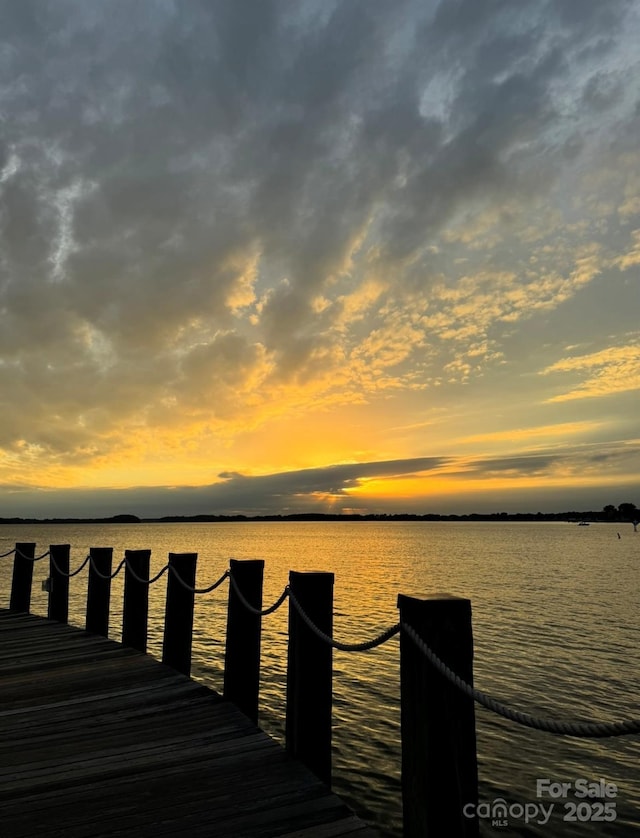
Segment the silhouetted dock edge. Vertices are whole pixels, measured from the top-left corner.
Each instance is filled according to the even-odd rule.
[[[295,815],[296,824],[310,818],[310,835],[374,834],[330,792],[331,756],[332,646],[355,651],[372,648],[401,633],[401,697],[404,836],[478,836],[478,820],[463,816],[463,805],[477,803],[477,777],[474,702],[431,666],[401,625],[412,627],[428,645],[471,684],[473,651],[470,601],[445,595],[421,599],[399,596],[400,623],[370,642],[346,645],[332,640],[334,574],[291,572],[287,589],[274,605],[263,609],[262,596],[264,565],[263,561],[233,561],[221,578],[207,588],[195,588],[197,554],[169,554],[168,564],[151,580],[149,576],[150,551],[128,551],[114,572],[111,548],[92,548],[82,566],[74,571],[69,570],[70,545],[54,545],[39,558],[32,543],[18,543],[15,549],[9,614],[3,613],[3,638],[11,626],[27,640],[27,624],[36,632],[48,656],[41,664],[59,669],[69,666],[70,652],[61,644],[58,651],[42,639],[63,630],[80,633],[94,654],[99,636],[110,647],[106,659],[118,659],[118,666],[156,666],[173,690],[175,683],[166,673],[190,675],[194,596],[212,591],[228,578],[229,590],[223,700],[209,690],[212,701],[237,713],[245,727],[255,725],[258,715],[261,619],[289,598],[289,641],[286,700],[286,749],[290,765],[300,767],[300,790],[292,791],[295,783],[288,775],[282,795],[309,798],[307,815]],[[166,573],[167,587],[161,665],[146,657],[149,586]],[[34,562],[48,556],[50,565],[48,616],[54,623],[23,616],[29,613]],[[86,633],[68,627],[69,578],[78,573],[88,564]],[[122,645],[107,641],[112,578],[124,568]],[[308,834],[270,821],[262,809],[254,825],[246,821],[238,835],[265,835]],[[254,727],[258,751],[272,745],[280,752],[281,748]],[[5,655],[2,665],[18,685],[21,676]],[[320,807],[328,819],[318,814],[319,787],[328,798]],[[216,830],[202,834],[226,834],[221,813]],[[197,805],[193,803],[189,835],[197,820]],[[242,785],[244,774],[241,759],[234,768]],[[26,651],[12,638],[11,652],[22,654]],[[105,675],[115,664],[99,663]],[[210,828],[216,819],[202,815]],[[82,644],[68,639],[78,653]],[[127,759],[119,767],[126,773]],[[88,662],[81,664],[86,677]]]

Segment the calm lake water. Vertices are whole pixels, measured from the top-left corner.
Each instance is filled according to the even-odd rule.
[[[578,526],[566,523],[290,522],[274,523],[6,526],[0,527],[0,554],[13,547],[16,541],[35,541],[41,553],[52,543],[72,544],[72,569],[78,566],[91,546],[114,546],[114,567],[125,549],[152,549],[152,573],[165,565],[168,552],[198,552],[198,586],[210,584],[227,568],[229,558],[265,558],[264,606],[276,600],[287,582],[289,569],[335,572],[335,637],[350,642],[368,639],[398,621],[397,593],[421,596],[444,591],[472,599],[476,687],[508,704],[538,716],[607,721],[640,718],[640,630],[639,621],[640,535],[628,524]],[[490,819],[481,820],[483,836],[623,836],[640,834],[640,735],[601,739],[574,739],[523,728],[476,706],[480,800],[489,804],[500,796],[510,805],[542,802],[536,798],[536,779],[573,783],[578,778],[617,784],[615,822],[564,820],[573,813],[564,804],[580,798],[556,801],[548,824],[525,823],[517,807],[507,826],[492,827]],[[399,645],[397,636],[382,647],[366,653],[334,653],[334,788],[368,821],[390,838],[401,835],[399,714]],[[228,583],[211,594],[196,599],[192,676],[221,692]],[[287,605],[264,620],[260,724],[277,739],[283,737]],[[151,590],[150,654],[160,656],[165,576]],[[71,623],[83,625],[86,596],[85,572],[71,580]],[[45,614],[48,600],[40,588],[49,562],[36,563],[32,611]],[[118,639],[122,604],[122,578],[113,582],[111,635]],[[12,560],[4,559],[0,568],[0,605],[7,608]],[[584,805],[578,815],[590,815]]]

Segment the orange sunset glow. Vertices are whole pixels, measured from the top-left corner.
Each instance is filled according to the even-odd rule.
[[[172,4],[138,0],[122,19],[115,1],[101,2],[35,5],[27,23],[15,3],[1,11],[3,31],[0,168],[0,517],[297,513],[301,512],[434,513],[591,509],[640,499],[640,87],[638,6],[584,1],[579,15],[559,1],[492,6],[479,16],[465,0],[417,3],[254,3],[240,13],[232,2]]]

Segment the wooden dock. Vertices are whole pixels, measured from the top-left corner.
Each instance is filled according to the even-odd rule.
[[[0,835],[4,838],[93,838],[111,836],[202,838],[287,836],[291,838],[332,838],[340,836],[375,838],[376,833],[356,817],[351,810],[318,779],[230,703],[211,690],[142,653],[68,625],[38,617],[0,610]]]

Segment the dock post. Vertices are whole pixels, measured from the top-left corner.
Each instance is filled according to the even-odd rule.
[[[256,725],[258,720],[261,626],[261,616],[250,612],[240,599],[230,580],[229,587],[223,697],[232,702]],[[255,610],[261,610],[262,604],[264,560],[238,560],[230,559],[230,572],[243,597]]]
[[[162,662],[167,665],[186,675],[190,675],[194,601],[194,594],[192,589],[195,585],[197,554],[193,553],[177,554],[169,553],[169,568],[167,586]]]
[[[401,724],[403,817],[405,838],[471,838],[479,835],[478,818],[474,817],[478,800],[474,702],[432,665],[405,630],[401,627],[400,644],[401,666]],[[400,622],[411,627],[434,653],[454,672],[469,684],[473,685],[473,647],[470,600],[445,594],[437,594],[424,599],[399,595]],[[467,811],[471,816],[464,815],[465,804],[472,804]]]
[[[148,625],[149,579],[151,550],[125,550],[125,576],[124,587],[122,641],[124,645],[145,653],[147,649]],[[142,582],[135,578],[134,573],[146,581]]]
[[[30,608],[35,550],[36,543],[16,543],[15,548],[10,603],[10,611],[29,613]]]
[[[111,579],[101,578],[111,575],[113,547],[92,547],[89,551],[91,558],[89,565],[86,614],[86,631],[95,634],[108,637]]]
[[[49,549],[50,557],[49,563],[50,567],[49,573],[51,582],[48,605],[48,618],[63,623],[68,623],[70,544],[50,545]]]
[[[291,600],[289,606],[289,635],[286,708],[286,747],[293,757],[299,759],[327,785],[331,785],[332,649],[330,645],[316,635],[299,614]],[[291,592],[314,625],[324,633],[331,636],[333,625],[333,596],[334,574],[325,572],[302,573],[290,571],[289,582]]]

